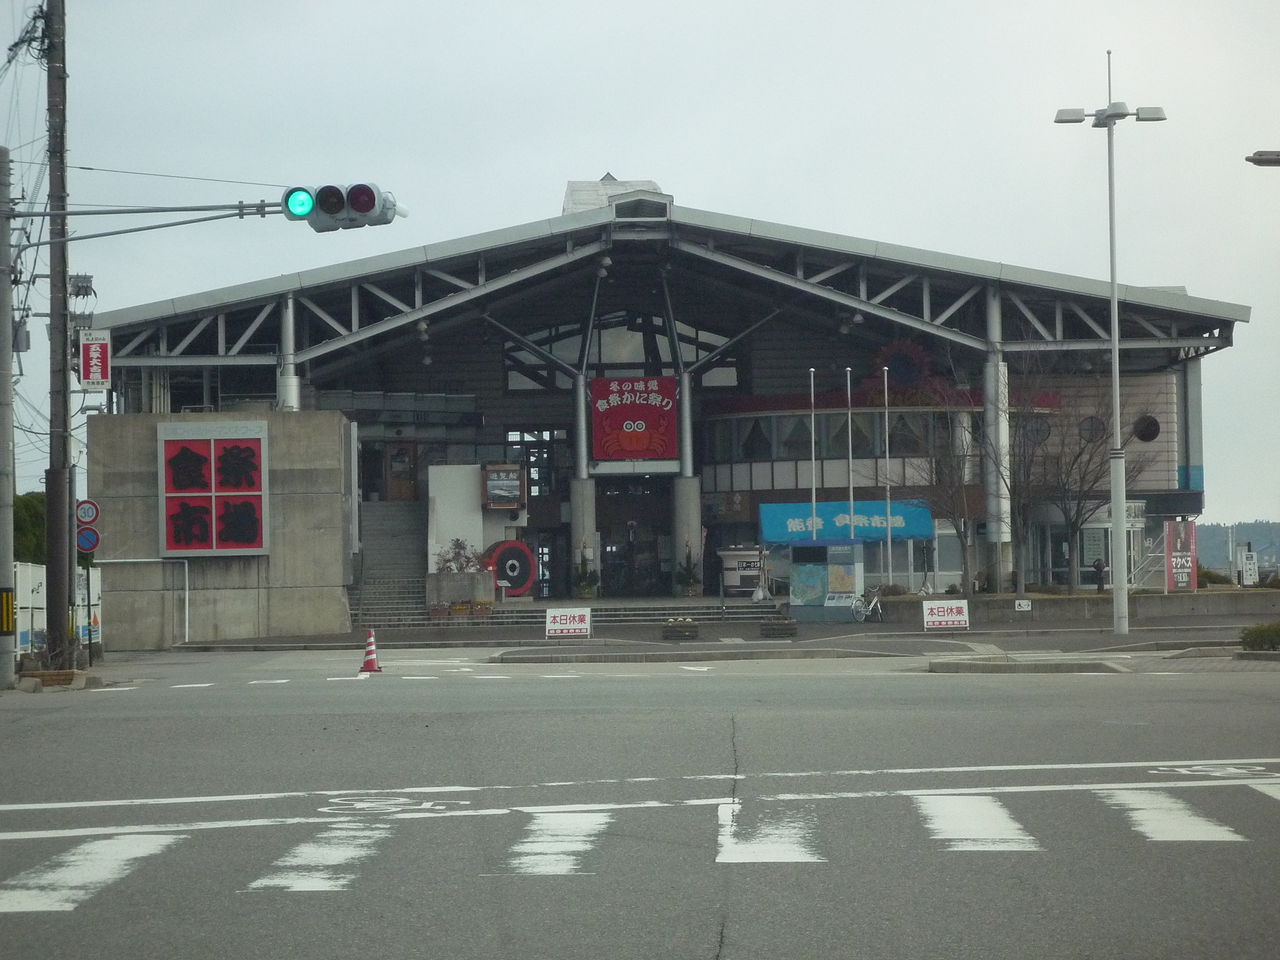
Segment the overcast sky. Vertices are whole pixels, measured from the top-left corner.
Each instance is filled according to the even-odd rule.
[[[412,213],[388,226],[320,235],[281,218],[218,223],[71,245],[71,269],[93,274],[102,311],[556,216],[570,179],[653,179],[685,206],[1101,279],[1107,276],[1105,132],[1051,122],[1057,107],[1099,108],[1107,101],[1106,49],[1113,49],[1113,97],[1134,106],[1162,105],[1168,123],[1117,126],[1118,264],[1121,283],[1184,286],[1192,295],[1250,305],[1253,320],[1236,328],[1236,346],[1204,361],[1206,523],[1280,518],[1280,168],[1255,168],[1242,158],[1257,149],[1280,149],[1280,5],[1273,0],[967,0],[650,1],[645,3],[339,0],[68,0],[69,153],[70,175],[71,202],[91,206],[276,200],[289,183],[374,180]],[[9,105],[6,138],[27,194],[43,196],[44,72],[26,56],[15,62],[0,87]],[[37,320],[19,389],[29,403],[47,411],[47,340]],[[36,489],[45,463],[39,440],[19,439],[19,490]],[[20,33],[32,3],[9,0],[8,44]],[[239,181],[219,183],[100,172],[102,168]],[[95,220],[72,225],[83,233],[137,223]],[[19,422],[39,430],[37,414],[20,401]]]

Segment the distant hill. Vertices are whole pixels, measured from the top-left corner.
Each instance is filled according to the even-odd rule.
[[[1236,548],[1243,549],[1249,542],[1259,557],[1259,567],[1274,568],[1280,565],[1280,522],[1266,521],[1256,521],[1231,525],[1213,524],[1197,525],[1197,550],[1201,567],[1225,571],[1230,567],[1228,552],[1230,539],[1233,531]]]

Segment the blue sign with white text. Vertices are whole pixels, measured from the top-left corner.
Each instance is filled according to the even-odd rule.
[[[847,537],[851,520],[855,539],[870,542],[886,540],[886,518],[885,501],[854,501],[852,515],[847,501],[818,502],[816,506],[817,538],[829,540]],[[779,504],[761,504],[760,509],[761,542],[776,543],[812,539],[815,516],[809,502]],[[888,513],[894,539],[934,539],[934,522],[928,506],[918,500],[891,501]]]

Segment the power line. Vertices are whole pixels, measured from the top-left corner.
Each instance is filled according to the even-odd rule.
[[[75,165],[67,164],[68,169],[157,178],[240,185],[270,187],[280,189],[286,189],[289,185],[230,179],[203,177],[188,175],[178,175],[109,168],[104,168],[81,165]],[[30,161],[14,160],[13,163],[36,164],[46,161]]]

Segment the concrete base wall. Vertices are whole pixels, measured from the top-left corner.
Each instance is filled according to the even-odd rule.
[[[188,638],[192,641],[337,633],[352,629],[345,588],[352,576],[352,491],[347,420],[335,411],[259,414],[106,415],[89,418],[89,482],[91,495],[100,504],[102,544],[94,559],[103,562],[103,640],[105,649],[162,649]],[[269,555],[160,559],[161,542],[157,442],[157,424],[259,419],[267,422],[269,487]],[[184,611],[184,593],[189,593],[190,611]]]

